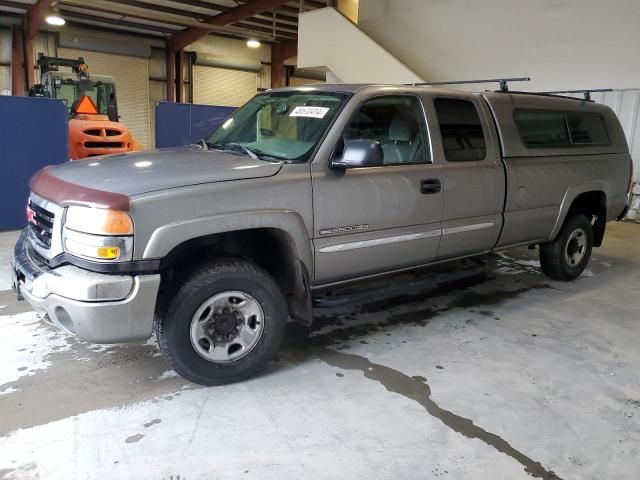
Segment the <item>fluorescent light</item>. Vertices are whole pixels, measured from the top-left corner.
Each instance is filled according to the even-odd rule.
[[[46,23],[50,25],[57,26],[61,26],[65,24],[66,23],[65,19],[58,14],[56,13],[52,13],[45,18]]]
[[[257,39],[251,38],[247,40],[246,45],[250,48],[257,48],[261,46],[261,44]]]

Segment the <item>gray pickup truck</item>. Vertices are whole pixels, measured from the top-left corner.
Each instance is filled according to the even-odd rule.
[[[312,299],[320,292],[346,283],[521,245],[539,245],[543,273],[557,280],[574,280],[588,264],[592,247],[602,244],[606,222],[624,215],[631,183],[632,163],[621,124],[609,108],[587,101],[536,94],[497,92],[474,93],[413,86],[357,85],[327,85],[269,90],[254,97],[197,146],[94,158],[40,170],[31,180],[27,224],[14,250],[14,289],[50,322],[92,343],[111,343],[145,340],[155,332],[161,350],[171,367],[188,380],[205,385],[221,384],[250,376],[275,355],[289,320],[309,324],[312,320]]]

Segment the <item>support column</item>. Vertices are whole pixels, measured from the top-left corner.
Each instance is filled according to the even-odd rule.
[[[184,102],[184,52],[182,49],[177,51],[175,56],[176,58],[175,64],[176,63],[176,102]]]
[[[12,95],[17,96],[22,96],[25,92],[23,60],[24,62],[23,47],[23,34],[22,29],[18,26],[14,25],[12,28],[12,39],[11,62],[11,75]]]
[[[167,45],[166,54],[166,83],[167,93],[166,98],[168,102],[175,102],[175,82],[176,78],[175,69],[175,64],[176,52]]]
[[[283,50],[282,43],[279,42],[272,45],[271,54],[271,88],[276,88],[280,87],[285,86],[285,74]]]
[[[35,74],[34,51],[34,40],[32,39],[25,38],[24,45],[24,66],[26,74],[27,86],[27,91],[35,85]]]

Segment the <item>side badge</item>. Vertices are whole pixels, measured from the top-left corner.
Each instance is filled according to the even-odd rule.
[[[362,224],[358,225],[339,227],[335,227],[323,229],[319,231],[320,236],[321,235],[342,234],[347,233],[355,233],[365,231],[369,229],[369,224]]]

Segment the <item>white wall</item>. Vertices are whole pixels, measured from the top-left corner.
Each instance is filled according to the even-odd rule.
[[[423,78],[434,81],[456,79],[531,76],[533,81],[526,84],[526,89],[547,90],[606,87],[615,89],[640,87],[640,0],[495,0],[489,1],[467,0],[364,0],[359,2],[358,26]]]
[[[327,82],[362,83],[406,83],[422,81],[417,75],[380,45],[346,18],[332,8],[324,8],[299,14],[299,25],[297,67],[302,68],[327,68]]]

